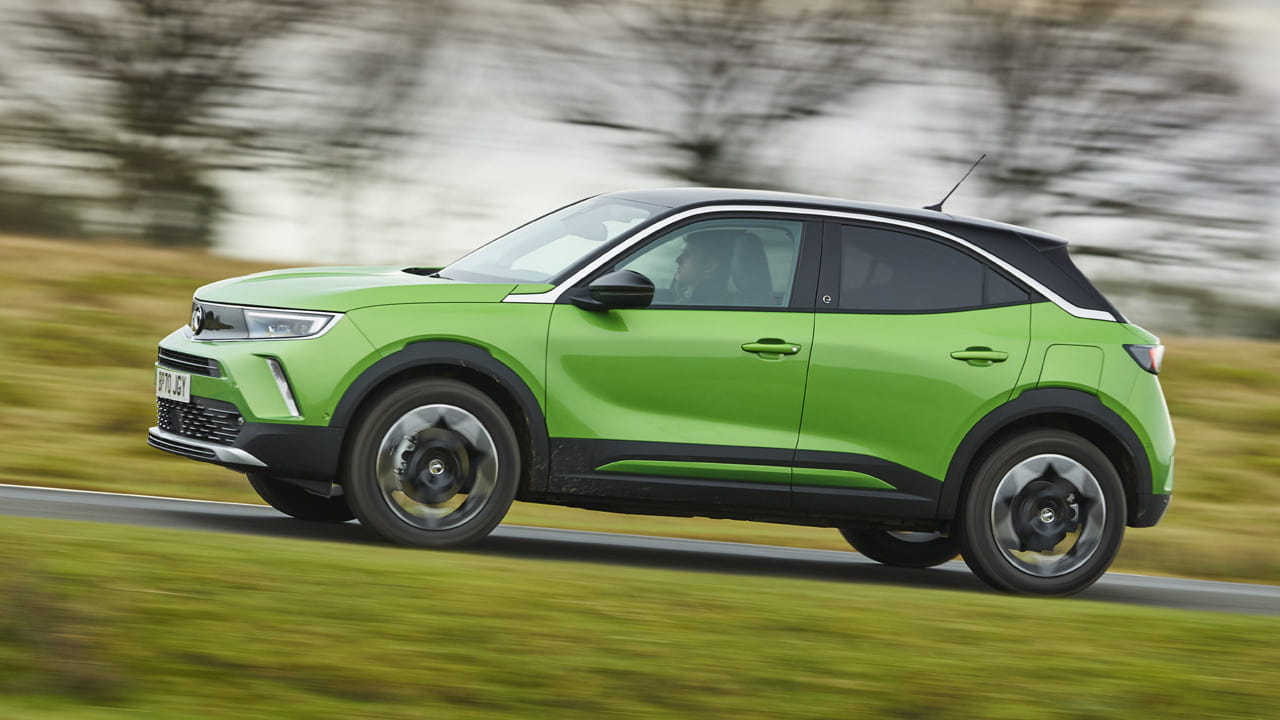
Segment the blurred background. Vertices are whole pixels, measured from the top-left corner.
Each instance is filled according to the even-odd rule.
[[[0,0],[6,42],[0,48],[0,233],[192,247],[280,264],[444,263],[535,215],[590,194],[634,187],[681,185],[763,187],[914,206],[938,201],[979,155],[988,157],[948,203],[948,211],[1032,226],[1069,237],[1077,260],[1136,321],[1157,331],[1280,338],[1280,81],[1280,4],[1270,0],[428,0]]]
[[[1069,237],[1077,261],[1131,319],[1166,336],[1170,353],[1161,377],[1178,437],[1176,498],[1159,527],[1128,534],[1115,571],[1280,584],[1280,121],[1280,0],[0,0],[0,482],[256,503],[244,476],[149,449],[156,341],[188,320],[192,291],[211,280],[293,264],[442,264],[530,218],[588,195],[627,188],[684,185],[765,187],[919,207],[937,202],[982,153],[988,156],[947,203],[947,211],[1023,224]],[[665,559],[651,565],[566,561],[534,542],[456,554],[368,546],[355,526],[322,542],[8,517],[0,518],[0,717],[42,718],[605,717],[1137,718],[1276,717],[1280,623],[1268,618],[954,591],[928,572],[902,585],[813,579],[708,562],[705,573]],[[622,515],[517,503],[509,523],[848,551],[833,529]]]

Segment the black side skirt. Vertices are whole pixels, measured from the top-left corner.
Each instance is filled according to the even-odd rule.
[[[862,522],[917,527],[936,527],[936,511],[943,483],[908,468],[871,457],[850,454],[694,444],[551,438],[551,472],[547,491],[528,499],[538,502],[631,513],[757,520],[816,526],[839,526]],[[871,475],[893,486],[889,490],[747,482],[735,479],[730,471],[724,478],[674,477],[599,471],[602,466],[622,460],[654,460],[850,470]]]

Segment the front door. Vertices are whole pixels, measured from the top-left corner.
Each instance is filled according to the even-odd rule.
[[[659,502],[690,501],[724,505],[786,509],[789,505],[790,467],[799,431],[806,375],[813,335],[812,285],[797,279],[806,247],[815,258],[818,224],[782,217],[737,217],[694,221],[652,239],[600,272],[628,269],[648,276],[658,289],[651,307],[592,313],[567,303],[555,306],[550,324],[547,376],[547,422],[552,441],[551,491]]]

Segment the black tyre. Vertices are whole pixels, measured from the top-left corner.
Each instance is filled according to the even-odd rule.
[[[1119,476],[1109,459],[1088,441],[1067,431],[1036,430],[1015,437],[998,446],[980,462],[968,487],[959,518],[961,548],[965,561],[978,577],[1000,590],[1024,594],[1069,595],[1085,590],[1104,574],[1117,553],[1124,534],[1126,513],[1125,495]]]
[[[261,473],[251,472],[247,474],[250,484],[262,499],[278,511],[298,519],[316,522],[331,522],[336,523],[348,521],[355,517],[343,496],[325,497],[310,492],[300,487]]]
[[[913,568],[928,568],[944,563],[956,557],[960,553],[958,537],[926,532],[901,532],[871,528],[840,528],[841,534],[856,550],[871,559],[887,566]]]
[[[403,383],[378,398],[357,420],[344,462],[343,476],[347,497],[360,522],[397,544],[426,547],[459,547],[484,538],[503,519],[517,491],[521,460],[517,439],[511,424],[495,402],[474,387],[452,379],[430,378]]]

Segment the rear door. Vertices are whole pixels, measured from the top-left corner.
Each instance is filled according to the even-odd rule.
[[[887,224],[828,222],[825,232],[814,341],[793,484],[794,502],[797,510],[850,512],[856,514],[928,517],[932,514],[951,455],[969,428],[990,410],[1008,400],[1022,368],[1028,349],[1031,295],[1017,281],[965,249],[938,237]]]

